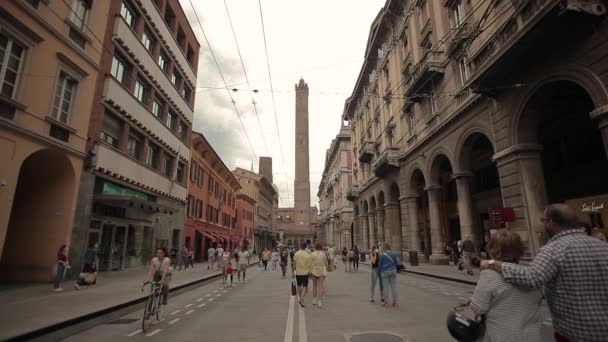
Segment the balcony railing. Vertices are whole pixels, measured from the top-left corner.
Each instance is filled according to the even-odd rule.
[[[347,190],[346,195],[346,199],[350,201],[352,201],[356,200],[359,196],[359,186],[357,185],[353,185]]]
[[[399,169],[398,150],[397,148],[392,147],[385,150],[376,160],[372,165],[372,168],[375,176],[381,178],[385,177],[388,173]]]
[[[453,31],[453,37],[447,42],[446,47],[446,55],[451,56],[458,52],[463,45],[466,40],[472,38],[474,33],[474,29],[467,22],[461,25],[452,29]]]
[[[372,142],[365,142],[361,144],[361,148],[359,154],[359,161],[363,163],[368,163],[371,159],[373,156],[375,152]]]
[[[446,56],[442,50],[432,50],[428,49],[425,53],[421,60],[417,63],[413,69],[408,83],[409,85],[405,92],[405,96],[411,96],[417,92],[430,80],[438,75],[443,74],[445,70]]]

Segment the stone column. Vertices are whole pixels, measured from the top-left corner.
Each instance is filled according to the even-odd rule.
[[[389,203],[385,205],[385,208],[387,220],[386,224],[388,228],[387,229],[386,240],[389,241],[392,250],[401,255],[402,249],[402,235],[401,226],[400,209],[398,203]]]
[[[406,202],[409,221],[410,237],[410,250],[415,252],[419,252],[420,246],[419,224],[418,217],[418,202],[417,204],[418,196],[408,196],[404,198],[405,203]]]
[[[457,190],[457,199],[459,218],[460,222],[461,240],[465,240],[470,235],[472,239],[474,238],[473,231],[473,206],[470,187],[470,180],[473,173],[465,172],[453,174],[453,178],[456,180]]]
[[[445,255],[444,251],[445,249],[445,243],[441,224],[440,201],[440,195],[441,187],[437,185],[430,185],[424,189],[428,192],[429,200],[429,208],[431,235],[432,254],[430,257],[431,264],[449,264],[449,257]]]
[[[360,242],[361,236],[361,235],[358,229],[359,229],[359,217],[354,217],[353,222],[352,220],[353,228],[352,234],[351,238],[352,244],[361,246],[361,240]]]
[[[376,229],[376,213],[375,211],[370,213],[368,217],[369,231],[369,233],[370,247],[376,244],[377,244],[378,240],[377,239],[377,235],[375,231]]]
[[[368,232],[368,216],[366,215],[360,215],[359,220],[360,218],[360,226],[362,238],[361,241],[362,241],[362,245],[360,247],[361,250],[369,249],[370,243],[369,245]]]
[[[608,158],[608,105],[603,106],[598,108],[593,111],[589,114],[592,120],[597,121],[599,130],[600,130],[603,140],[605,153]]]
[[[377,225],[376,223],[377,229],[376,229],[378,237],[377,238],[378,242],[390,241],[389,240],[389,235],[385,235],[385,213],[384,208],[377,208],[376,213],[376,219]]]

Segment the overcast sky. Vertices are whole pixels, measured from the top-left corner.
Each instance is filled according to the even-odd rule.
[[[370,25],[380,9],[384,4],[384,0],[261,0],[279,129],[277,133],[267,68],[258,0],[226,0],[251,88],[260,90],[256,93],[249,92],[223,0],[180,0],[182,6],[201,44],[201,54],[199,60],[194,125],[193,129],[204,134],[231,170],[237,167],[250,169],[253,161],[255,172],[259,170],[257,156],[269,156],[273,158],[274,183],[279,187],[280,207],[293,206],[295,97],[294,86],[302,76],[309,85],[310,166],[311,200],[313,205],[318,203],[317,192],[323,169],[326,150],[339,130],[344,102],[352,91],[362,64]],[[223,89],[224,85],[195,15],[190,1],[194,6],[229,87],[240,89],[231,93],[255,152],[250,147],[227,91]],[[256,104],[262,129],[260,129],[252,101],[252,97]],[[281,155],[280,143],[283,147],[284,165]]]

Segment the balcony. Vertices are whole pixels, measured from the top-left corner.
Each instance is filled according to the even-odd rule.
[[[175,153],[179,153],[180,157],[189,161],[189,147],[185,144],[160,121],[130,93],[120,84],[113,78],[107,78],[105,82],[104,91],[102,100],[106,102],[121,112],[130,120],[153,137],[159,139],[165,147]]]
[[[398,170],[399,168],[398,149],[393,147],[385,150],[376,160],[372,165],[372,169],[376,177],[380,178],[384,178],[385,176],[393,171]]]
[[[105,145],[102,144],[97,147],[94,164],[97,170],[105,173],[123,181],[176,200],[186,201],[187,196],[187,192],[186,188],[177,182],[173,182],[163,175],[150,169],[146,166]]]
[[[113,38],[121,46],[122,46],[138,65],[143,68],[148,77],[153,81],[165,96],[186,118],[191,123],[193,119],[193,110],[170,82],[169,78],[165,74],[140,41],[135,34],[122,17],[116,17],[114,25]]]
[[[349,201],[355,201],[359,196],[359,186],[357,185],[353,185],[347,190],[346,195],[346,199]]]
[[[374,147],[373,146],[373,142],[365,142],[361,144],[361,146],[359,154],[359,161],[363,163],[368,163],[371,159],[375,153]]]
[[[441,75],[445,72],[445,66],[447,61],[444,52],[440,50],[427,50],[420,61],[414,67],[408,80],[409,87],[405,90],[405,96],[412,96],[421,90],[426,84],[428,82],[435,77]]]
[[[474,33],[474,29],[467,22],[461,25],[452,29],[453,38],[448,41],[446,45],[446,54],[449,58],[459,52],[461,47],[462,47],[464,42],[468,39],[472,38]]]

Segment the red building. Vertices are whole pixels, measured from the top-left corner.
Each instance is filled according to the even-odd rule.
[[[235,229],[236,199],[236,192],[242,187],[203,135],[193,131],[192,136],[188,192],[187,215],[185,227],[185,244],[189,249],[194,247],[195,261],[207,260],[206,250],[212,246],[216,247],[220,244],[231,249],[238,245],[241,239]]]
[[[240,237],[240,241],[247,241],[248,247],[250,247],[253,240],[254,214],[255,207],[256,201],[245,193],[238,192],[236,196],[236,222],[234,231],[236,235]]]

